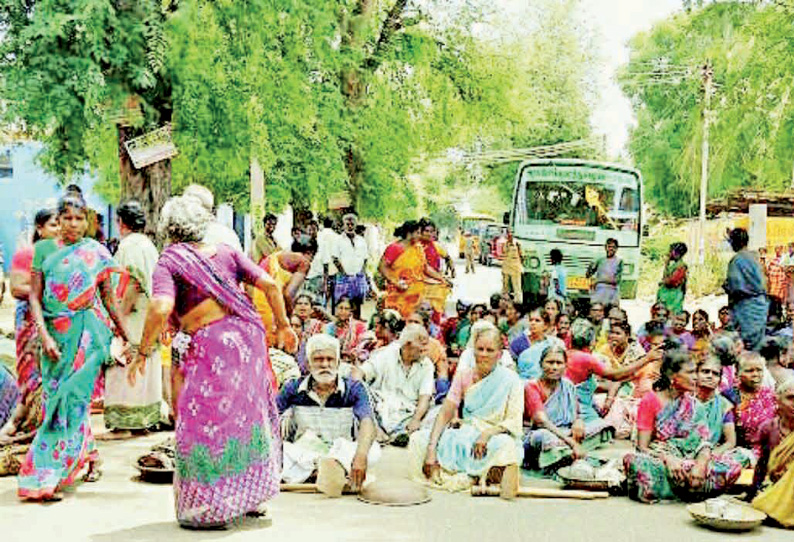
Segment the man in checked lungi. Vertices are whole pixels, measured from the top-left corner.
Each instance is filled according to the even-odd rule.
[[[356,230],[358,220],[355,214],[350,213],[343,216],[343,230],[337,239],[335,249],[333,253],[333,262],[337,269],[337,273],[334,282],[333,295],[334,307],[341,297],[345,296],[351,299],[355,319],[360,319],[360,309],[369,291],[369,280],[366,274],[366,266],[368,255],[368,248],[365,240],[361,235],[357,235]]]
[[[277,399],[277,406],[282,416],[284,457],[282,479],[288,483],[305,482],[316,475],[318,488],[329,496],[339,496],[346,484],[353,491],[359,491],[367,476],[368,465],[375,463],[382,453],[376,439],[376,427],[372,404],[366,388],[361,382],[339,375],[340,345],[336,338],[322,333],[308,338],[306,349],[309,377],[287,381]]]

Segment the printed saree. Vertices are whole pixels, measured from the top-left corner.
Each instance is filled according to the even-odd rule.
[[[723,428],[726,423],[734,423],[733,406],[731,402],[725,397],[718,393],[716,393],[713,398],[705,402],[701,402],[705,413],[705,418],[710,434],[709,440],[715,447],[721,444],[723,437]],[[738,462],[744,468],[752,468],[756,461],[756,456],[753,451],[745,448],[736,447],[724,453]]]
[[[178,522],[186,525],[207,527],[227,523],[257,509],[260,504],[276,495],[280,478],[281,448],[278,413],[275,403],[276,382],[268,356],[265,331],[260,317],[237,284],[224,278],[213,262],[189,245],[177,244],[169,247],[161,255],[160,262],[176,272],[181,280],[212,298],[225,308],[229,316],[201,328],[193,334],[179,364],[185,380],[177,400],[175,496]]]
[[[21,432],[29,432],[35,430],[41,422],[41,376],[39,356],[40,348],[40,338],[27,301],[18,301],[16,313],[16,362],[17,383],[21,395],[20,402],[27,407],[28,415],[17,430]],[[21,248],[12,259],[12,272],[31,274],[32,269],[33,246]]]
[[[405,320],[418,308],[424,297],[426,285],[424,281],[425,257],[424,252],[420,245],[413,244],[407,247],[402,247],[402,252],[392,260],[391,266],[398,279],[406,282],[407,290],[400,290],[393,283],[388,282],[384,306],[398,311]],[[400,251],[394,248],[395,253]],[[388,254],[384,253],[384,259]]]
[[[769,464],[770,479],[773,483],[752,501],[753,507],[762,511],[780,524],[788,528],[794,528],[794,433],[790,433],[771,453]]]
[[[696,489],[686,481],[676,481],[662,459],[663,455],[671,455],[683,461],[683,468],[688,474],[696,465],[696,457],[703,448],[711,448],[709,429],[704,408],[693,396],[686,394],[666,404],[656,416],[651,444],[648,452],[637,451],[626,454],[623,459],[629,497],[640,502],[653,503],[663,499],[701,500],[722,493],[737,480],[741,473],[741,465],[730,457],[713,454],[707,466],[705,483]]]
[[[520,437],[523,408],[523,390],[520,380],[513,371],[497,365],[487,377],[473,384],[465,391],[460,409],[462,422],[459,428],[446,427],[437,445],[437,459],[442,468],[442,485],[450,490],[464,489],[471,484],[471,477],[486,476],[492,467],[522,463],[522,449]],[[411,449],[418,466],[416,470],[420,473],[429,438],[429,431],[420,431],[411,436]],[[505,431],[490,438],[485,456],[479,459],[475,458],[472,453],[473,446],[484,430],[498,428]]]
[[[39,241],[33,268],[42,272],[44,283],[42,306],[48,331],[60,349],[60,358],[56,360],[43,354],[41,363],[44,416],[41,425],[20,469],[18,480],[20,498],[36,500],[50,498],[57,491],[73,483],[84,466],[98,458],[89,418],[89,404],[102,364],[108,360],[112,328],[97,293],[99,284],[111,275],[120,272],[106,248],[92,239],[85,238],[72,245],[65,245],[53,240]],[[115,295],[122,297],[126,281],[121,278]]]
[[[686,289],[687,279],[686,281],[687,267],[681,259],[668,262],[663,273],[662,281],[657,294],[657,301],[661,303],[673,314],[678,314],[682,312]]]

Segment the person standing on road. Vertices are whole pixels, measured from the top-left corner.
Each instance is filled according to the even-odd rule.
[[[271,254],[279,250],[279,246],[273,236],[275,230],[277,226],[278,220],[274,214],[268,213],[263,220],[264,231],[254,239],[253,247],[251,253],[252,258],[255,263],[260,264],[262,260]]]
[[[443,274],[442,261],[446,261],[446,267],[451,279],[455,278],[454,265],[450,256],[436,240],[437,232],[435,224],[427,218],[423,218],[420,222],[421,230],[421,241],[424,248],[427,264],[439,274]],[[446,302],[451,290],[448,283],[428,283],[425,288],[425,298],[431,305],[433,312],[433,322],[439,325],[446,310]]]
[[[593,288],[591,296],[591,303],[601,303],[604,307],[604,312],[608,314],[609,309],[613,306],[619,306],[620,300],[620,287],[623,271],[623,261],[617,256],[618,242],[615,238],[609,238],[605,245],[605,256],[598,259],[591,263],[587,271],[586,276],[593,279]]]
[[[323,218],[323,228],[318,233],[316,237],[317,249],[317,253],[313,259],[308,273],[306,277],[305,289],[315,295],[319,304],[326,307],[329,299],[328,291],[336,271],[333,266],[332,257],[336,246],[338,235],[333,229],[333,220],[329,217]]]
[[[766,274],[768,281],[768,290],[770,305],[770,312],[782,318],[782,313],[786,301],[788,289],[788,279],[785,268],[782,264],[783,250],[782,246],[775,247],[775,256],[768,259],[766,267]]]
[[[503,293],[508,293],[512,291],[514,301],[520,305],[523,304],[523,298],[522,277],[524,269],[523,266],[523,258],[520,245],[513,236],[512,230],[508,227],[504,249],[502,267],[502,289]]]
[[[109,348],[114,330],[126,344],[129,337],[125,323],[117,309],[116,297],[123,294],[124,279],[114,293],[113,276],[123,273],[104,246],[84,236],[88,226],[86,203],[77,196],[67,195],[57,204],[61,236],[36,243],[32,267],[33,271],[29,301],[31,313],[40,333],[43,354],[41,360],[42,381],[43,421],[20,469],[18,494],[23,500],[61,500],[61,490],[74,483],[84,467],[89,465],[84,481],[92,482],[99,479],[99,458],[89,420],[89,407],[93,390],[102,365],[110,357]]]
[[[343,216],[343,233],[337,237],[332,259],[337,271],[334,282],[333,295],[333,301],[334,307],[344,297],[348,298],[352,304],[353,316],[359,320],[361,307],[369,291],[369,280],[365,272],[368,255],[368,249],[365,239],[356,233],[356,228],[358,220],[355,214],[350,213]]]
[[[548,299],[557,300],[565,306],[567,299],[567,272],[562,264],[563,260],[563,255],[561,251],[555,248],[550,251],[550,258],[552,269],[550,278]]]
[[[687,278],[688,267],[682,260],[688,249],[685,243],[677,242],[670,245],[668,258],[660,284],[657,295],[657,301],[661,303],[674,315],[680,314],[683,310],[684,299],[686,294]]]
[[[126,367],[115,363],[105,369],[105,397],[104,420],[109,433],[98,435],[98,440],[112,440],[132,437],[131,431],[144,431],[157,424],[161,417],[162,387],[162,373],[159,349],[154,349],[147,360],[145,376],[133,387],[126,379]],[[115,257],[118,264],[130,274],[130,281],[125,295],[120,301],[120,309],[128,328],[133,345],[138,344],[141,338],[152,287],[152,277],[159,255],[153,243],[143,232],[146,226],[145,214],[140,204],[136,200],[121,204],[117,211],[119,232],[122,239]]]
[[[736,255],[729,262],[726,279],[722,287],[727,293],[734,321],[747,349],[753,350],[757,349],[765,335],[769,306],[763,270],[754,254],[748,250],[749,237],[747,231],[741,228],[736,228],[730,232],[729,241]]]
[[[274,318],[276,331],[270,342],[277,348],[294,351],[298,340],[288,321],[281,288],[268,274],[240,252],[223,244],[216,246],[204,243],[206,229],[213,217],[188,196],[169,199],[163,208],[160,229],[172,243],[161,255],[153,275],[152,292],[142,337],[128,370],[131,384],[146,370],[146,362],[173,311],[182,331],[190,337],[173,368],[175,413],[177,412],[174,485],[177,518],[181,527],[192,529],[221,528],[245,515],[262,515],[264,503],[278,492],[281,463],[281,444],[278,412],[275,401],[276,381],[269,359],[267,333],[258,314],[239,286],[242,281],[265,293]]]
[[[464,235],[464,246],[465,268],[465,273],[467,274],[475,272],[474,260],[475,258],[475,236],[470,232],[466,232]]]

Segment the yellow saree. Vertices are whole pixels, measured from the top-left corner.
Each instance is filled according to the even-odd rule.
[[[772,452],[769,463],[769,476],[774,483],[755,498],[752,502],[753,507],[762,511],[782,525],[788,528],[794,528],[794,433],[790,433]]]
[[[407,284],[407,289],[401,290],[391,283],[387,284],[387,293],[385,299],[385,308],[397,310],[405,320],[418,308],[424,297],[425,291],[424,272],[426,264],[424,251],[420,245],[412,244],[393,260],[391,266],[396,276]]]
[[[280,250],[269,255],[266,259],[260,266],[269,274],[278,285],[279,289],[283,291],[284,287],[291,281],[292,274],[281,266],[279,260]],[[256,287],[253,292],[253,296],[252,300],[255,308],[261,317],[266,330],[268,334],[275,333],[274,320],[272,310],[264,293]]]

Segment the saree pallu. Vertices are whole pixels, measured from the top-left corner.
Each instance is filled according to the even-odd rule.
[[[182,523],[205,526],[226,523],[258,508],[260,504],[276,495],[279,487],[281,454],[278,413],[268,373],[269,361],[264,332],[261,328],[236,316],[228,316],[195,332],[179,367],[185,378],[178,400],[178,417],[176,427],[176,465],[174,483],[177,519]]]
[[[399,290],[395,284],[387,282],[387,293],[385,298],[384,307],[397,310],[405,320],[417,310],[424,298],[426,286],[424,279],[425,260],[424,251],[416,245],[410,245],[393,261],[392,267],[398,279],[406,282],[407,290]]]
[[[545,470],[572,456],[572,451],[569,446],[550,431],[544,428],[534,429],[528,428],[524,432],[525,466],[529,468]],[[551,394],[544,404],[544,409],[549,420],[566,435],[571,435],[573,423],[576,419],[578,395],[577,387],[568,378],[563,378],[554,393]],[[611,432],[607,431],[610,427],[602,421],[589,422],[585,421],[585,438],[580,445],[584,450],[589,451],[595,450],[611,440]]]
[[[733,405],[728,399],[720,394],[716,394],[711,400],[702,403],[705,413],[705,418],[710,434],[710,442],[716,447],[720,444],[723,438],[723,427],[725,423],[734,423],[732,413]],[[738,447],[734,448],[723,453],[740,464],[744,468],[753,468],[757,460],[755,453],[749,449]]]
[[[34,430],[40,425],[42,416],[41,407],[41,374],[39,356],[41,344],[38,332],[27,302],[17,302],[16,348],[16,360],[17,384],[21,395],[20,402],[29,412],[18,428],[20,432],[29,432]]]
[[[752,501],[752,507],[762,511],[780,524],[788,528],[794,528],[794,433],[790,433],[772,452],[768,466],[772,485],[767,488]],[[778,473],[776,478],[771,477],[771,473]]]
[[[260,267],[266,271],[278,286],[279,290],[283,292],[284,287],[291,281],[292,274],[281,266],[279,259],[280,250],[269,255],[260,263]],[[276,333],[273,313],[266,296],[260,289],[254,288],[252,299],[254,307],[259,314],[265,328],[268,333]]]
[[[42,302],[47,329],[61,351],[58,361],[43,354],[41,363],[42,383],[43,420],[20,468],[18,493],[21,498],[38,500],[51,497],[55,492],[73,483],[84,466],[98,458],[89,418],[89,405],[102,364],[108,360],[113,328],[97,297],[97,286],[113,273],[121,273],[105,248],[94,240],[84,239],[72,245],[59,246],[42,262],[41,269],[44,279],[44,289]],[[123,273],[115,295],[122,296],[127,283]]]
[[[741,473],[742,465],[728,455],[712,455],[707,467],[705,481],[699,488],[692,487],[687,481],[681,482],[674,480],[661,458],[663,454],[673,455],[683,461],[683,468],[688,474],[696,465],[696,457],[703,448],[712,448],[705,412],[701,404],[692,396],[685,395],[668,403],[657,415],[652,443],[649,452],[630,452],[623,458],[629,497],[644,503],[653,503],[663,499],[679,499],[687,501],[703,500],[721,493],[736,482]]]
[[[448,490],[466,489],[471,483],[471,477],[485,477],[493,466],[521,465],[523,453],[521,439],[521,422],[523,411],[523,390],[520,380],[514,372],[497,365],[487,377],[471,385],[464,393],[461,409],[462,426],[456,429],[447,427],[442,434],[437,445],[437,458],[441,468],[441,485]],[[415,470],[420,478],[430,432],[426,430],[413,433],[410,444]],[[497,427],[505,431],[488,439],[485,457],[478,459],[472,455],[473,446],[483,431]]]

